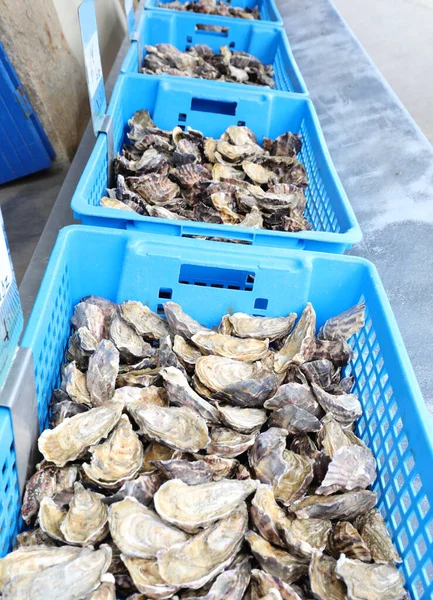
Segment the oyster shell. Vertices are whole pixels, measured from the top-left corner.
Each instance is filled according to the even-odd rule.
[[[241,433],[250,434],[259,429],[266,422],[267,418],[266,411],[255,408],[240,408],[236,406],[232,406],[228,404],[224,406],[217,404],[217,406],[220,416],[221,421],[230,428]]]
[[[106,336],[108,323],[112,312],[108,312],[92,302],[86,300],[81,302],[74,307],[74,312],[71,321],[72,324],[76,330],[83,328],[87,329],[98,344]]]
[[[213,471],[209,465],[203,460],[198,460],[194,462],[180,459],[171,459],[167,460],[155,460],[151,462],[169,479],[178,479],[189,485],[196,485],[208,482],[212,480]]]
[[[307,433],[320,431],[321,427],[321,422],[311,413],[297,406],[290,404],[280,409],[272,412],[269,421],[269,425],[286,429],[289,434]]]
[[[258,569],[252,569],[251,574],[252,578],[257,588],[258,597],[263,598],[273,590],[279,592],[279,596],[284,600],[304,600],[304,596],[299,595],[294,587],[285,582],[279,577]]]
[[[71,558],[69,562],[57,564],[44,570],[20,575],[13,579],[4,589],[2,597],[6,600],[29,598],[33,600],[54,600],[60,598],[64,600],[76,600],[87,597],[90,593],[98,587],[111,562],[111,548],[102,544],[98,550],[87,548],[80,549],[79,554]]]
[[[153,356],[153,350],[149,343],[145,342],[130,325],[128,325],[121,317],[117,316],[112,321],[109,331],[109,335],[111,340],[119,352],[121,359],[127,362],[134,362],[141,358]]]
[[[44,430],[38,440],[38,447],[45,459],[61,467],[77,458],[88,448],[105,438],[116,425],[120,419],[122,411],[122,404],[106,403],[102,406],[94,408],[86,412],[64,420],[61,424],[51,430]]]
[[[116,600],[116,591],[114,583],[110,582],[105,582],[100,584],[98,588],[87,597],[87,600]]]
[[[313,555],[309,568],[309,577],[311,589],[315,597],[319,600],[346,600],[346,586],[337,576],[335,572],[336,562],[333,558],[322,554],[320,551]]]
[[[220,600],[224,599],[237,600],[242,600],[246,589],[249,583],[251,575],[251,570],[249,558],[244,558],[241,562],[226,570],[216,578],[209,590],[205,595],[201,595],[202,589],[196,594],[187,595],[188,600],[192,600],[195,598],[202,600]]]
[[[75,360],[64,367],[62,375],[62,388],[67,394],[70,399],[77,403],[92,406],[92,404],[86,381],[86,375],[77,368]]]
[[[38,511],[41,500],[45,497],[52,497],[57,493],[72,487],[77,478],[78,472],[78,468],[75,466],[64,467],[60,469],[54,466],[47,466],[39,469],[28,481],[26,485],[21,508],[21,513],[25,522],[29,524]]]
[[[285,513],[276,502],[272,487],[264,484],[259,484],[257,488],[256,493],[251,503],[250,513],[253,524],[262,537],[274,545],[283,546],[285,545],[278,531],[277,525],[279,524],[280,526],[288,520]]]
[[[224,335],[211,331],[207,332],[198,332],[191,338],[193,343],[203,352],[227,358],[249,362],[254,362],[265,357],[268,351],[269,343],[268,339],[262,340],[243,338],[238,338]]]
[[[81,404],[67,400],[63,400],[65,401],[58,402],[51,406],[51,412],[49,422],[49,428],[53,429],[58,425],[65,419],[87,411],[89,407],[87,405]]]
[[[60,527],[66,516],[67,510],[51,498],[46,497],[41,500],[38,516],[39,525],[42,531],[58,542],[64,543],[65,541],[63,534]]]
[[[110,533],[116,545],[125,556],[136,558],[155,558],[159,550],[168,549],[177,543],[187,541],[188,537],[185,533],[163,521],[155,512],[144,506],[134,498],[127,497],[120,502],[111,505],[108,516]]]
[[[362,415],[362,408],[357,396],[354,394],[342,394],[335,396],[326,392],[313,383],[312,388],[319,403],[326,412],[331,412],[336,420],[343,426],[349,425]]]
[[[193,456],[198,460],[202,460],[211,468],[212,472],[212,477],[213,481],[219,481],[225,478],[230,478],[234,473],[239,463],[236,459],[230,458],[226,458],[211,454],[205,455],[197,454]]]
[[[169,447],[162,443],[156,442],[151,442],[146,448],[144,452],[143,461],[140,471],[142,473],[150,473],[154,472],[156,468],[153,461],[160,460],[169,460],[175,458],[181,458],[182,452]]]
[[[324,340],[338,340],[340,339],[347,340],[364,326],[365,322],[365,303],[361,302],[342,313],[327,320],[318,332],[318,338]]]
[[[150,439],[161,442],[175,449],[187,452],[198,452],[198,450],[206,448],[210,441],[207,426],[205,420],[193,410],[187,407],[161,407],[146,403],[144,406],[132,404],[128,407],[128,410],[135,421],[140,427],[143,434]]]
[[[253,379],[256,371],[255,366],[249,363],[219,356],[209,355],[197,359],[196,364],[196,374],[202,384],[214,392],[221,391],[234,384],[246,379]]]
[[[372,453],[369,449],[364,446],[353,445],[348,447],[342,447],[334,453],[331,463],[329,464],[327,473],[320,487],[316,490],[316,494],[329,495],[339,491],[350,491],[356,489],[365,488],[372,484],[376,477],[376,462]]]
[[[367,546],[357,530],[352,524],[347,521],[340,521],[335,526],[329,540],[329,546],[333,556],[338,559],[341,554],[345,554],[347,558],[356,559],[365,562],[371,562],[372,558],[371,554]]]
[[[236,510],[242,502],[256,490],[256,482],[252,480],[225,480],[189,486],[180,480],[175,479],[167,482],[160,487],[154,497],[155,508],[162,519],[190,533],[194,533],[201,527],[205,528],[217,521],[226,518]]]
[[[317,442],[318,440],[319,445],[328,456],[332,458],[337,450],[351,446],[353,442],[352,441],[347,434],[348,432],[342,428],[339,422],[335,418],[331,412],[326,414],[322,421],[322,428],[318,435]]]
[[[185,542],[172,546],[169,550],[158,552],[158,561],[160,576],[170,585],[195,589],[200,588],[224,570],[232,561],[241,546],[248,523],[248,516],[245,504],[237,509],[226,518],[212,525]]]
[[[131,481],[127,481],[114,495],[104,498],[103,502],[108,505],[118,502],[128,497],[136,499],[139,502],[144,505],[148,505],[153,499],[155,493],[163,482],[163,477],[158,473],[153,473],[148,475],[142,475]]]
[[[160,368],[142,368],[144,369],[132,370],[121,374],[117,377],[116,384],[118,387],[131,386],[149,387],[157,384],[161,381]]]
[[[79,482],[74,484],[74,495],[69,505],[69,509],[65,517],[60,525],[60,529],[64,538],[68,543],[85,546],[101,541],[105,538],[108,532],[107,517],[107,510],[105,506],[101,501],[102,495],[85,489]]]
[[[122,415],[119,422],[115,428],[104,443],[90,447],[90,453],[92,454],[91,463],[83,463],[83,469],[87,477],[102,487],[109,488],[116,488],[127,480],[133,479],[140,469],[143,461],[143,446],[138,436],[134,431],[127,415]]]
[[[353,357],[353,351],[351,347],[344,339],[332,340],[324,340],[316,339],[316,345],[313,360],[322,359],[330,360],[335,366],[346,366]]]
[[[16,542],[14,548],[15,551],[22,547],[41,546],[53,546],[57,547],[56,543],[50,536],[46,534],[38,527],[24,532],[17,535]]]
[[[277,529],[285,547],[294,555],[302,559],[311,559],[314,552],[324,550],[327,544],[329,534],[332,528],[331,521],[326,519],[303,519],[294,518],[287,520],[277,522]]]
[[[152,340],[158,340],[169,334],[169,331],[165,320],[160,317],[140,302],[129,300],[119,305],[121,315],[125,321],[131,325],[139,335]]]
[[[168,402],[167,395],[164,389],[159,387],[153,386],[142,388],[131,386],[126,386],[116,389],[112,402],[121,402],[126,407],[132,404],[149,403],[159,406],[168,406]]]
[[[402,576],[394,565],[388,564],[367,564],[363,562],[347,558],[342,554],[336,564],[335,571],[338,577],[343,580],[347,587],[347,598],[350,600],[402,600],[408,598],[407,593],[404,589]]]
[[[150,598],[156,600],[164,600],[172,597],[179,589],[179,587],[170,585],[165,582],[160,575],[157,561],[153,559],[148,559],[132,558],[122,554],[121,558],[132,578],[134,584],[139,591],[143,593],[145,598]]]
[[[193,409],[205,419],[208,423],[215,424],[220,423],[220,414],[218,410],[194,391],[189,385],[187,379],[183,373],[174,367],[169,367],[161,370],[161,373],[170,403],[177,406],[187,406]]]
[[[296,313],[292,313],[285,317],[255,317],[242,313],[238,313],[228,316],[231,325],[233,329],[233,334],[242,338],[269,339],[269,343],[287,336],[292,329],[297,317]]]
[[[245,538],[249,544],[252,552],[259,564],[266,572],[279,578],[289,584],[295,581],[308,572],[308,563],[305,562],[293,556],[286,551],[275,547],[253,531],[247,531]]]
[[[305,362],[311,359],[314,353],[315,345],[315,335],[316,317],[315,312],[311,304],[308,302],[303,311],[299,320],[292,331],[289,335],[280,351],[276,353],[274,361],[274,368],[277,373],[284,372],[290,364],[300,365]]]
[[[97,348],[89,359],[89,363],[86,380],[91,400],[92,406],[99,406],[108,401],[113,397],[119,368],[119,352],[112,342],[104,339],[99,343]]]
[[[291,510],[300,518],[306,519],[311,518],[325,518],[333,520],[352,520],[360,514],[367,512],[376,505],[377,496],[374,492],[367,490],[350,492],[328,496],[309,496],[296,502],[291,506]]]
[[[300,366],[300,369],[304,374],[309,383],[314,383],[324,389],[328,388],[331,386],[335,372],[335,368],[332,362],[326,359],[321,359],[319,360],[313,360],[305,363]]]
[[[206,450],[208,454],[214,454],[228,458],[233,458],[241,454],[254,444],[257,432],[254,432],[250,434],[242,434],[231,429],[220,427],[213,427],[210,433],[211,440]]]
[[[195,320],[182,310],[182,308],[176,302],[165,302],[163,305],[164,312],[171,330],[173,334],[181,336],[187,340],[190,340],[197,333],[201,331],[208,331],[208,329]]]
[[[388,563],[395,562],[399,563],[403,562],[394,547],[383,518],[378,509],[373,509],[357,517],[354,523],[367,546],[375,563]]]
[[[278,382],[278,378],[274,375],[270,374],[256,379],[252,379],[246,378],[228,385],[221,390],[214,394],[212,398],[216,401],[221,401],[229,403],[242,408],[247,408],[262,407],[267,399],[273,392]]]

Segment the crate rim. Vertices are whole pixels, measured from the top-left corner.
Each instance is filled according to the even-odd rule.
[[[393,345],[399,367],[404,375],[407,385],[407,392],[412,398],[416,409],[410,416],[418,421],[418,425],[423,432],[430,459],[433,465],[433,424],[426,405],[396,320],[393,311],[377,269],[374,264],[364,258],[355,256],[282,248],[269,248],[265,256],[259,247],[253,247],[252,251],[241,245],[232,244],[227,249],[228,243],[221,247],[221,242],[186,239],[174,239],[170,236],[142,232],[138,231],[83,225],[70,225],[60,230],[51,255],[31,314],[21,343],[22,347],[32,347],[32,342],[38,335],[42,325],[37,319],[37,315],[43,312],[49,302],[49,295],[47,291],[54,285],[55,279],[54,275],[60,268],[59,261],[61,256],[61,252],[67,244],[69,238],[83,233],[114,236],[153,241],[173,247],[182,247],[209,248],[208,244],[212,244],[218,255],[218,249],[222,250],[221,255],[228,254],[243,256],[251,260],[267,259],[273,255],[277,259],[295,258],[307,265],[314,258],[345,263],[361,265],[371,278],[381,306],[384,321],[389,334],[389,341]],[[197,262],[199,262],[199,253],[197,253]]]
[[[306,104],[312,119],[325,158],[337,177],[334,177],[334,183],[339,193],[349,226],[345,232],[308,231],[290,232],[259,230],[232,225],[222,224],[209,224],[186,220],[166,219],[141,215],[126,210],[122,216],[121,210],[90,205],[75,193],[72,197],[71,207],[77,219],[88,216],[107,220],[111,219],[120,220],[126,223],[132,223],[131,227],[140,227],[139,222],[165,224],[180,228],[189,227],[200,229],[211,229],[225,233],[230,233],[233,239],[237,239],[236,232],[241,236],[250,235],[261,232],[272,233],[272,237],[286,237],[294,239],[336,243],[352,246],[360,242],[363,237],[362,231],[352,206],[339,177],[327,145],[313,102],[309,96],[290,92],[275,90],[248,89],[248,94],[259,96],[265,94],[295,100]],[[115,105],[121,97],[128,80],[148,80],[155,81],[155,76],[136,73],[122,73],[118,78],[107,111],[107,115],[113,115]],[[214,85],[209,85],[209,98],[220,99],[221,89]],[[183,78],[168,77],[158,79],[162,87],[169,85],[171,80]],[[97,137],[89,158],[89,162],[101,138],[106,133],[100,132]],[[245,86],[240,86],[244,91]]]

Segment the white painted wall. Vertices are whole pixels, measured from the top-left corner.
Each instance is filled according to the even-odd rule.
[[[99,39],[104,75],[107,76],[126,33],[126,22],[123,9],[123,0],[95,0]],[[80,64],[84,73],[84,64],[78,16],[78,10],[81,0],[53,0],[63,31],[63,33],[70,48]]]

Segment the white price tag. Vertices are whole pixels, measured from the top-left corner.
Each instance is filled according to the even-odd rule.
[[[4,235],[4,229],[3,231],[1,216],[0,219],[0,308],[12,283],[13,279],[13,274],[9,254]]]
[[[97,89],[102,76],[102,68],[99,48],[98,33],[95,31],[86,46],[84,51],[84,55],[88,81],[89,94],[92,99]]]

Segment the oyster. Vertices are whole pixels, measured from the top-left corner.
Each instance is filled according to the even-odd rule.
[[[14,548],[16,550],[23,547],[40,546],[53,546],[57,547],[56,543],[49,535],[44,533],[38,526],[36,528],[23,532],[17,535],[16,542]]]
[[[250,363],[219,356],[209,355],[197,359],[196,364],[196,373],[202,384],[214,392],[221,391],[232,385],[244,380],[253,379],[256,372],[256,367]]]
[[[67,463],[76,459],[88,448],[105,438],[116,425],[120,419],[122,411],[122,404],[106,403],[102,406],[94,408],[86,412],[64,420],[61,424],[51,430],[44,430],[38,441],[38,447],[45,459],[61,467]]]
[[[87,597],[90,593],[98,587],[111,562],[111,549],[106,545],[101,545],[97,551],[87,548],[80,549],[79,554],[71,558],[69,562],[57,564],[44,570],[20,575],[15,578],[4,588],[2,597],[6,600],[29,598],[33,600],[54,600],[58,598],[65,600],[76,600]]]
[[[312,518],[325,518],[333,520],[352,520],[359,515],[368,511],[373,508],[377,500],[376,493],[366,490],[357,491],[327,496],[309,496],[294,503],[290,508],[298,517],[307,519]]]
[[[269,420],[269,425],[286,429],[289,434],[307,433],[320,431],[321,427],[321,423],[314,415],[307,411],[294,405],[288,405],[271,413]]]
[[[121,558],[129,572],[136,588],[145,595],[144,598],[150,598],[156,600],[164,600],[172,597],[178,591],[179,587],[170,585],[165,582],[160,575],[157,561],[154,559],[148,559],[132,558],[122,554]],[[142,598],[140,595],[138,598]]]
[[[401,563],[402,561],[393,545],[383,518],[377,509],[373,509],[357,517],[354,523],[368,548],[375,563],[389,563],[394,562]],[[349,554],[347,558],[352,558]]]
[[[303,600],[304,596],[299,595],[296,589],[276,576],[258,569],[252,569],[251,575],[257,589],[259,598],[263,598],[272,591],[278,591],[282,600]]]
[[[193,456],[198,460],[203,461],[211,468],[212,472],[212,477],[213,481],[219,481],[225,478],[230,478],[234,473],[239,463],[236,459],[230,458],[226,458],[211,454],[205,455],[197,454]]]
[[[220,427],[213,427],[210,433],[211,440],[206,450],[208,454],[214,454],[228,458],[233,458],[241,454],[254,444],[256,432],[249,434],[242,434],[231,429]]]
[[[223,357],[238,360],[249,362],[253,362],[261,359],[265,357],[268,351],[269,343],[268,339],[262,340],[243,338],[237,338],[220,334],[212,331],[207,332],[198,332],[191,338],[193,343],[205,354],[212,354]]]
[[[160,406],[168,406],[168,402],[167,395],[164,389],[154,386],[150,386],[145,388],[141,388],[132,386],[124,386],[116,390],[112,401],[121,403],[127,407],[132,404],[140,404],[148,402]]]
[[[47,466],[39,469],[28,481],[26,485],[21,508],[21,513],[25,522],[29,524],[38,511],[41,500],[45,497],[51,498],[57,493],[72,487],[77,478],[78,470],[77,466],[71,466],[60,468],[53,466]]]
[[[322,420],[322,428],[317,437],[319,445],[329,457],[333,458],[336,451],[342,449],[342,448],[351,446],[353,443],[349,436],[347,431],[342,428],[340,424],[335,418],[332,412],[328,412]]]
[[[158,340],[169,334],[169,332],[165,320],[160,317],[140,302],[132,301],[129,300],[119,305],[121,315],[125,321],[131,325],[139,335],[151,340]]]
[[[183,366],[176,355],[173,350],[173,345],[171,339],[169,335],[165,337],[160,339],[159,341],[158,362],[158,366],[164,368],[168,368],[170,367],[175,368],[181,372],[182,374],[186,376],[186,372]]]
[[[356,559],[365,562],[371,562],[372,558],[370,551],[357,530],[352,524],[347,521],[341,521],[336,524],[330,537],[329,544],[331,552],[335,558],[339,558],[340,554],[345,554],[347,558]]]
[[[315,335],[316,317],[315,312],[311,304],[307,303],[298,322],[293,330],[289,335],[280,351],[275,355],[274,368],[278,374],[286,370],[290,364],[300,365],[305,362],[311,359],[314,353],[315,345]]]
[[[114,582],[114,577],[112,582],[105,582],[100,584],[98,588],[87,597],[87,600],[116,600],[116,592]]]
[[[83,328],[87,329],[98,344],[106,336],[109,320],[111,316],[111,312],[107,312],[99,306],[88,300],[84,300],[75,306],[73,315],[71,319],[72,324],[76,330]]]
[[[135,499],[127,497],[120,502],[111,505],[108,516],[110,533],[116,545],[125,556],[136,558],[155,558],[159,550],[168,549],[180,542],[184,542],[189,538],[185,533],[163,521],[155,512],[144,506]]]
[[[336,575],[343,580],[347,587],[347,598],[350,600],[402,600],[408,597],[403,585],[403,578],[394,565],[388,564],[367,564],[360,561],[349,559],[343,553],[337,562],[335,569]]]
[[[206,448],[209,442],[208,430],[205,421],[198,413],[187,407],[161,407],[146,403],[144,406],[132,404],[128,407],[128,411],[139,426],[143,434],[150,439],[161,442],[175,449],[187,452],[197,452],[198,450]]]
[[[194,462],[180,459],[171,459],[167,460],[156,460],[152,461],[153,465],[159,469],[168,479],[178,479],[189,485],[197,485],[211,481],[213,473],[212,468],[203,460],[198,460]]]
[[[75,361],[74,361],[65,366],[62,376],[62,388],[67,394],[70,399],[77,403],[91,406],[92,404],[86,381],[86,375],[77,368]]]
[[[182,456],[182,452],[169,447],[162,443],[156,442],[151,442],[146,448],[144,452],[143,461],[140,471],[142,473],[151,473],[155,471],[154,461],[159,460],[168,460],[176,458],[180,458]]]
[[[157,557],[160,575],[170,585],[195,589],[202,587],[225,569],[232,561],[242,544],[247,526],[248,516],[245,504],[241,506],[227,517],[199,533],[186,542],[174,545],[168,550],[159,552]]]
[[[260,566],[268,573],[277,577],[289,584],[295,581],[308,572],[308,563],[305,562],[293,556],[286,551],[273,546],[260,536],[252,531],[247,531],[245,537],[251,548],[252,552]]]
[[[116,316],[111,323],[109,331],[110,339],[116,347],[122,359],[127,362],[134,362],[141,358],[152,356],[152,347],[139,336],[134,329],[130,326],[121,318]]]
[[[265,375],[256,379],[245,379],[229,384],[221,390],[214,394],[212,398],[216,401],[223,401],[242,408],[247,408],[262,407],[267,399],[273,392],[278,383],[278,379],[274,374]]]
[[[351,347],[344,339],[330,340],[324,340],[316,339],[316,345],[313,360],[322,359],[330,360],[335,366],[346,366],[353,357],[353,351]]]
[[[180,361],[184,366],[188,370],[192,370],[193,372],[197,360],[201,355],[200,351],[194,346],[179,335],[175,335],[174,339],[173,350],[178,357]]]
[[[365,303],[361,302],[342,313],[327,320],[319,331],[318,336],[319,339],[332,341],[342,339],[347,340],[364,326],[365,322]]]
[[[117,377],[116,383],[117,387],[132,386],[149,387],[157,384],[161,381],[160,368],[142,368],[144,369],[132,370],[122,374]]]
[[[257,488],[256,493],[252,501],[250,512],[252,521],[255,527],[262,537],[274,545],[283,546],[285,545],[278,531],[278,526],[282,526],[288,520],[285,513],[276,502],[272,487],[268,485],[259,484]]]
[[[85,489],[78,481],[74,486],[74,495],[69,505],[69,509],[65,517],[60,525],[60,530],[64,538],[68,543],[85,546],[101,541],[105,538],[108,532],[107,517],[107,510],[105,506],[101,501],[102,495]]]
[[[60,528],[67,514],[67,510],[51,498],[45,496],[40,503],[38,518],[39,525],[42,531],[53,539],[64,544],[65,540],[63,534]]]
[[[252,480],[225,480],[189,486],[181,481],[174,479],[163,484],[154,496],[155,509],[162,519],[190,533],[194,533],[201,527],[207,527],[216,521],[227,517],[235,511],[243,501],[256,490],[256,482]]]
[[[329,534],[332,528],[331,521],[326,519],[305,519],[291,518],[293,519],[277,523],[277,529],[285,547],[294,555],[302,559],[310,559],[315,551],[323,551],[327,544]]]
[[[376,462],[373,455],[369,449],[364,446],[353,445],[348,447],[342,447],[334,453],[331,463],[329,464],[327,473],[320,487],[316,490],[316,494],[329,495],[339,491],[350,491],[356,489],[365,488],[372,484],[376,477]]]
[[[319,418],[323,415],[323,410],[320,406],[309,386],[305,384],[300,384],[295,382],[291,382],[283,385],[278,388],[274,396],[270,398],[265,402],[264,407],[269,410],[279,410],[291,405],[295,406],[306,411]]]
[[[331,386],[335,372],[335,368],[332,362],[326,359],[321,359],[319,360],[313,360],[305,363],[300,366],[300,370],[304,373],[308,382],[316,384],[324,389],[327,389]]]
[[[196,598],[202,600],[221,600],[223,597],[231,600],[242,600],[243,597],[250,580],[251,572],[250,562],[248,557],[235,564],[217,577],[206,594],[202,595],[203,588],[196,594],[193,593],[187,596],[189,600]]]
[[[337,576],[335,571],[336,565],[336,561],[332,558],[321,553],[322,552],[318,552],[313,555],[309,568],[309,577],[311,589],[315,597],[319,600],[346,600],[346,586]]]
[[[242,338],[267,339],[271,342],[287,336],[292,329],[297,317],[296,313],[292,313],[285,317],[253,317],[243,313],[235,313],[228,317],[233,330],[234,335]]]
[[[185,376],[180,370],[173,367],[169,367],[161,370],[161,373],[170,403],[177,406],[187,406],[193,409],[205,419],[208,423],[215,424],[220,423],[220,415],[218,410],[194,391],[189,385]]]
[[[118,502],[128,497],[136,499],[139,502],[144,505],[148,505],[153,499],[155,493],[163,482],[163,479],[159,473],[153,473],[148,475],[142,475],[131,481],[127,481],[114,495],[104,498],[104,503],[108,505]]]
[[[134,431],[127,415],[122,415],[119,422],[115,428],[104,443],[91,447],[90,452],[92,456],[91,463],[83,463],[83,469],[87,477],[102,487],[109,488],[118,487],[127,480],[133,479],[140,469],[143,461],[143,446],[138,436]]]
[[[119,352],[112,342],[108,340],[102,340],[95,351],[89,359],[89,365],[86,378],[87,386],[93,406],[99,406],[108,401],[113,397],[119,368]]]
[[[89,406],[81,404],[67,400],[64,400],[55,404],[51,406],[51,413],[49,421],[49,426],[51,429],[56,427],[58,425],[65,419],[87,411]]]
[[[241,433],[249,434],[260,428],[267,421],[267,416],[265,411],[261,409],[251,408],[241,408],[234,406],[228,404],[224,406],[217,404],[217,406],[220,416],[222,422],[230,428]]]
[[[360,402],[355,394],[342,394],[335,396],[324,391],[320,387],[313,383],[312,388],[319,403],[326,412],[331,412],[336,420],[343,426],[349,425],[362,415],[362,408]]]

